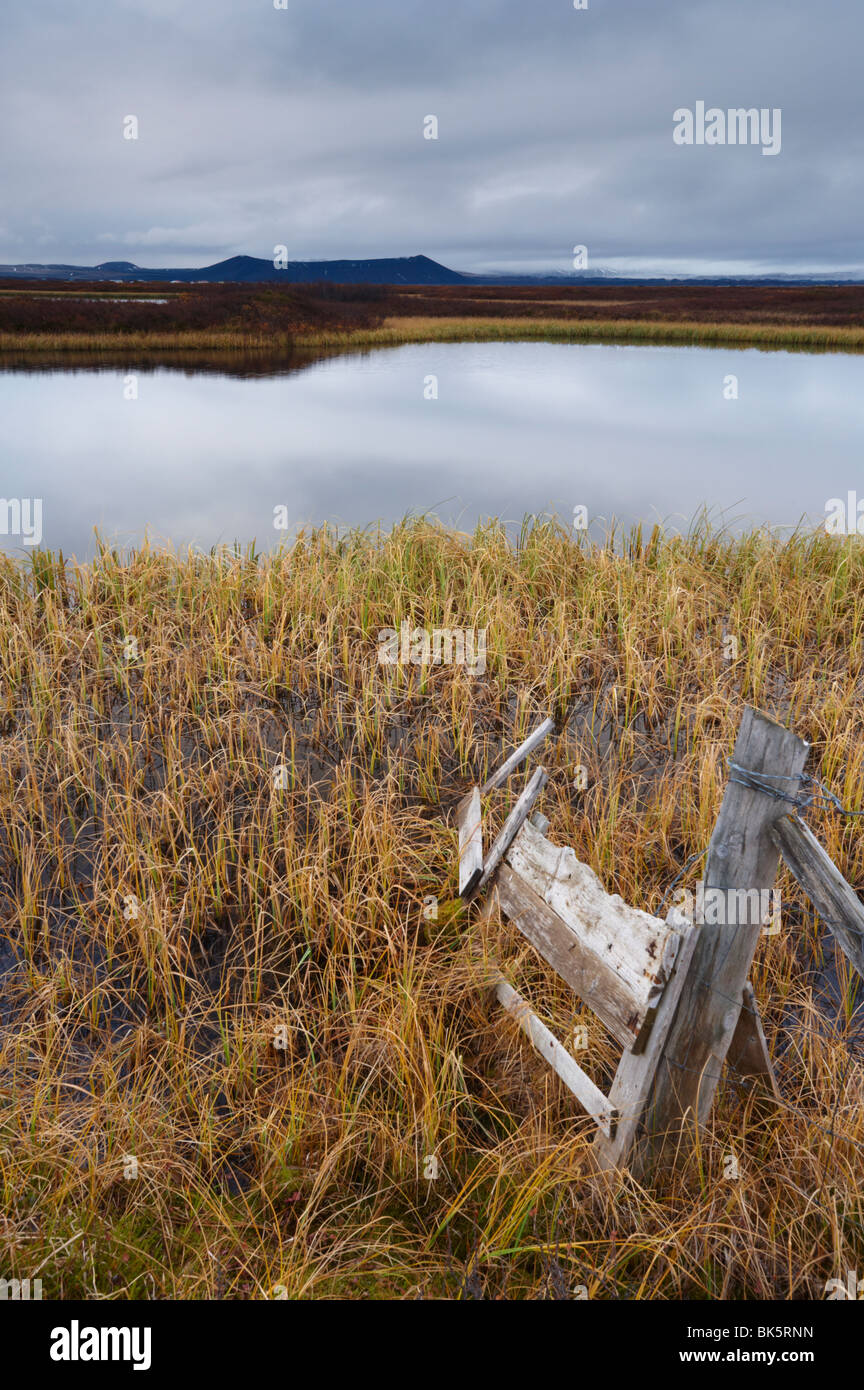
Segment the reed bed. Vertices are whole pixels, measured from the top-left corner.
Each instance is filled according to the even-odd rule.
[[[811,764],[851,809],[863,810],[864,546],[820,535],[730,537],[701,524],[685,537],[638,533],[598,546],[535,520],[514,538],[495,522],[464,536],[420,518],[385,532],[306,532],[286,549],[179,554],[148,546],[124,556],[103,545],[92,564],[43,553],[0,561],[0,1239],[5,1277],[40,1277],[50,1298],[822,1298],[827,1280],[864,1267],[862,1075],[856,987],[826,932],[784,876],[783,931],[760,942],[753,978],[784,1093],[782,1107],[725,1086],[705,1138],[645,1183],[596,1176],[585,1162],[593,1127],[480,984],[484,959],[493,955],[562,1040],[588,1022],[587,1070],[607,1085],[618,1057],[611,1041],[506,923],[469,914],[456,903],[454,805],[548,711],[561,732],[543,751],[551,777],[541,803],[553,837],[591,864],[609,888],[649,911],[711,832],[742,707],[750,702],[787,721],[814,744]],[[414,627],[486,629],[487,667],[380,665],[377,634],[406,620]],[[856,823],[819,810],[810,819],[851,883],[864,882],[864,839]],[[520,775],[491,801],[490,829],[499,825],[525,781]]]
[[[39,354],[57,352],[81,353],[88,352],[156,353],[224,351],[229,352],[258,352],[271,354],[275,351],[290,352],[297,340],[288,333],[267,333],[237,329],[204,329],[191,331],[167,331],[144,330],[140,331],[34,332],[0,332],[0,353],[28,353]]]
[[[177,286],[160,282],[106,287],[104,283],[6,282],[0,289],[0,354],[128,351],[156,353],[215,352],[289,353],[292,348],[368,348],[417,342],[520,341],[597,342],[743,346],[853,351],[864,347],[864,288],[858,285],[798,287],[604,284],[597,286],[394,286],[371,284],[210,284]]]
[[[387,318],[380,327],[351,330],[300,332],[295,340],[298,347],[350,346],[387,346],[418,342],[528,341],[638,343],[702,346],[722,345],[745,347],[857,350],[864,348],[864,328],[856,326],[698,321],[675,322],[658,320],[586,318],[421,317],[415,316]]]
[[[315,348],[378,348],[428,342],[542,341],[571,343],[586,342],[739,347],[852,351],[864,350],[864,328],[856,326],[722,322],[672,322],[656,320],[459,317],[454,318],[417,316],[387,318],[380,326],[352,328],[298,328],[294,333],[262,332],[239,328],[174,331],[0,332],[0,353],[103,352],[133,351],[158,353],[223,351],[272,353]]]

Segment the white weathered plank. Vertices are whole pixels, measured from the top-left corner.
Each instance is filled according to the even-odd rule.
[[[671,1144],[676,1143],[685,1116],[696,1115],[701,1126],[707,1120],[726,1054],[738,1023],[744,988],[762,925],[727,920],[723,923],[705,922],[700,931],[695,955],[666,1047],[666,1064],[659,1074],[651,1122],[658,1134],[667,1134]],[[706,901],[710,890],[719,889],[728,895],[773,887],[778,861],[778,847],[770,835],[770,826],[784,814],[784,803],[746,785],[734,774],[728,783],[708,851],[704,881]],[[734,763],[755,773],[784,794],[794,793],[810,747],[793,733],[749,707],[744,712],[733,756]]]
[[[494,882],[501,910],[580,999],[584,1000],[623,1047],[632,1048],[635,1044],[644,1020],[631,993],[609,963],[597,955],[583,941],[504,860],[499,868]]]
[[[554,721],[551,717],[547,717],[501,765],[481,787],[481,795],[485,795],[501,785],[519,765],[555,728]]]
[[[609,1103],[619,1112],[615,1136],[597,1135],[594,1145],[594,1155],[601,1170],[615,1169],[626,1165],[652,1097],[666,1042],[694,955],[699,928],[673,908],[665,921],[680,934],[674,971],[658,1007],[651,1032],[643,1052],[639,1056],[625,1050],[609,1094]],[[640,1166],[634,1156],[633,1167]]]
[[[811,900],[819,915],[832,932],[845,955],[859,974],[864,976],[864,909],[858,897],[808,827],[795,817],[783,816],[774,825],[772,835],[793,875]]]
[[[583,961],[592,958],[614,974],[629,1006],[623,1021],[630,1035],[630,1046],[638,1052],[669,977],[680,937],[671,924],[627,904],[617,895],[608,895],[592,868],[578,860],[572,848],[555,846],[529,823],[525,825],[507,853],[507,863],[565,924],[581,942]],[[582,995],[593,1008],[592,998]]]
[[[515,1018],[536,1049],[541,1054],[599,1127],[603,1135],[610,1139],[616,1134],[617,1112],[607,1098],[544,1024],[531,1010],[527,1003],[502,976],[495,985],[496,996],[505,1009]]]
[[[479,788],[474,787],[467,797],[463,798],[457,812],[457,821],[459,836],[459,895],[464,898],[469,897],[479,884],[483,871],[483,855],[481,801]]]
[[[482,891],[493,875],[509,849],[515,837],[523,826],[537,797],[547,781],[547,774],[544,768],[538,767],[533,774],[527,786],[517,801],[492,846],[484,863],[483,872],[476,891]]]

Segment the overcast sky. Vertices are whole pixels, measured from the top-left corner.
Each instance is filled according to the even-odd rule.
[[[574,244],[588,246],[589,266],[639,270],[862,269],[864,130],[861,65],[864,48],[864,4],[859,0],[593,0],[584,11],[563,0],[289,0],[284,11],[263,0],[5,0],[0,55],[0,262],[131,260],[146,266],[196,266],[242,252],[269,257],[284,243],[292,260],[426,254],[462,270],[570,270]],[[673,140],[673,112],[703,100],[710,107],[782,109],[782,149],[768,158],[758,146],[678,146]],[[123,139],[125,116],[139,119],[139,139]],[[438,140],[423,139],[424,117],[437,116]]]

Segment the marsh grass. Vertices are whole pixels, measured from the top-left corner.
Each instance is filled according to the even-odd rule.
[[[47,353],[58,352],[80,353],[129,352],[136,353],[205,352],[212,351],[272,353],[276,351],[289,352],[296,340],[286,333],[265,333],[241,329],[206,328],[201,330],[177,331],[142,330],[118,332],[111,330],[79,332],[0,332],[0,353]]]
[[[857,326],[696,321],[676,322],[632,319],[573,318],[421,317],[390,317],[379,327],[346,332],[300,332],[296,340],[298,347],[346,346],[385,346],[420,342],[527,341],[637,343],[703,346],[717,345],[773,348],[832,348],[852,351],[864,348],[864,328]]]
[[[42,1277],[46,1297],[568,1297],[581,1285],[592,1298],[823,1297],[825,1280],[864,1267],[861,1083],[854,980],[786,875],[782,934],[762,939],[752,975],[785,1094],[782,1108],[725,1085],[705,1139],[645,1186],[592,1176],[585,1163],[592,1126],[480,985],[483,958],[494,955],[562,1040],[580,1019],[591,1026],[583,1064],[606,1086],[618,1058],[608,1037],[507,924],[470,916],[455,903],[455,834],[448,818],[460,796],[549,710],[564,732],[545,749],[549,828],[631,903],[652,910],[687,857],[707,844],[743,704],[756,703],[813,742],[812,764],[851,809],[862,809],[862,660],[864,547],[822,535],[728,537],[701,526],[686,538],[629,535],[619,547],[582,544],[548,523],[526,524],[516,543],[494,522],[464,536],[419,519],[385,532],[305,533],[287,550],[178,555],[148,546],[125,558],[105,547],[89,565],[46,554],[0,561],[0,1216],[5,1277]],[[463,668],[380,667],[376,634],[405,620],[416,626],[487,629],[488,671],[472,680]],[[864,842],[858,824],[820,813],[811,818],[824,845],[853,884],[864,883]],[[499,826],[525,778],[489,799],[487,834]],[[819,971],[838,982],[840,1010],[825,1007]],[[739,659],[723,660],[723,636],[738,635]],[[589,769],[588,790],[572,787],[578,765]],[[729,1153],[739,1161],[740,1179],[723,1178]],[[428,1155],[440,1160],[437,1180],[423,1178]]]
[[[386,318],[379,326],[299,328],[294,333],[262,332],[242,328],[171,331],[0,332],[0,353],[116,352],[129,350],[154,353],[224,351],[228,352],[269,353],[318,348],[365,349],[429,342],[449,343],[507,341],[590,342],[632,344],[711,346],[854,351],[864,349],[864,329],[860,326],[724,322],[673,322],[656,320],[478,317],[425,317],[418,315]]]
[[[3,355],[130,351],[153,354],[222,352],[287,353],[293,348],[367,348],[418,342],[530,341],[677,344],[854,351],[864,347],[864,289],[860,285],[777,287],[758,285],[630,284],[531,286],[401,286],[370,284],[211,284],[176,286],[159,282],[121,286],[123,302],[112,302],[104,283],[7,282],[0,289],[0,351]],[[145,302],[157,295],[164,303]]]

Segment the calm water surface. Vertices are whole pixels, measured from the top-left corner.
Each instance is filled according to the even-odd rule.
[[[302,369],[252,377],[161,369],[137,372],[137,399],[125,399],[133,370],[0,371],[0,498],[42,498],[42,544],[84,556],[93,552],[93,528],[122,545],[150,536],[203,546],[254,539],[265,548],[310,521],[365,525],[427,510],[467,528],[486,515],[517,522],[527,513],[555,512],[569,523],[575,506],[586,506],[595,531],[611,518],[685,525],[703,505],[728,522],[794,526],[803,516],[822,521],[827,499],[855,489],[864,497],[864,356],[680,348],[506,343],[414,346],[319,361]],[[0,548],[22,552],[22,538],[0,534]],[[285,507],[289,531],[273,529],[276,507]],[[729,376],[738,377],[738,400],[723,397]]]

